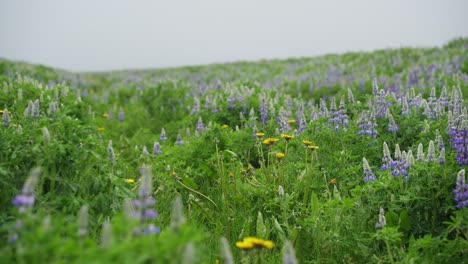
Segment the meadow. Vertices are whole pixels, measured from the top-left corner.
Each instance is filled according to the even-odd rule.
[[[468,185],[465,181],[465,170],[468,163],[468,124],[466,99],[468,95],[468,39],[459,38],[435,48],[404,48],[314,57],[149,70],[136,70],[92,73],[74,73],[39,65],[0,60],[0,224],[0,263],[406,263],[468,263]]]

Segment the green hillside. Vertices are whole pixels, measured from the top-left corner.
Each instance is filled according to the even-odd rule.
[[[468,257],[468,186],[465,182],[465,170],[468,163],[468,38],[459,38],[439,48],[403,48],[305,58],[222,64],[165,69],[116,71],[102,73],[74,73],[45,66],[0,60],[0,197],[0,263],[366,263],[463,263]]]

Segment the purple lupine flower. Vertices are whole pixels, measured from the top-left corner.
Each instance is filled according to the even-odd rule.
[[[465,170],[463,169],[458,172],[457,177],[456,186],[454,190],[453,191],[454,195],[454,199],[457,203],[457,208],[460,209],[467,207],[468,207],[468,184],[465,183]]]
[[[146,146],[143,146],[142,154],[145,155],[149,155],[149,153]]]
[[[123,108],[120,108],[118,115],[118,118],[120,122],[124,122],[125,118],[125,114],[124,113]]]
[[[200,116],[196,125],[196,131],[200,131],[204,129],[205,127],[201,117]]]
[[[363,164],[364,178],[364,182],[373,181],[377,180],[375,176],[371,170],[369,165],[366,159],[367,158],[363,158]]]
[[[424,152],[422,143],[419,143],[417,151],[416,161],[422,162],[420,161],[425,161],[425,154]]]
[[[385,117],[387,112],[387,109],[391,106],[391,102],[387,102],[386,98],[387,94],[382,90],[381,89],[375,97],[376,100],[373,102],[373,106],[375,110],[375,117]]]
[[[181,134],[179,133],[176,140],[175,145],[184,145],[184,142],[183,142]]]
[[[160,137],[160,141],[166,141],[168,139],[166,135],[165,129],[163,127],[161,130]]]
[[[377,130],[375,128],[378,126],[375,120],[375,116],[369,116],[369,114],[365,112],[362,112],[360,116],[358,128],[359,128],[358,135],[368,135],[375,139],[379,134]]]
[[[215,97],[212,102],[212,106],[211,104],[212,109],[212,113],[218,113],[219,111],[218,107],[217,106],[217,101]]]
[[[388,127],[388,131],[392,133],[396,133],[399,129],[399,126],[396,124],[394,119],[392,115],[390,113],[388,116],[389,122]]]
[[[458,153],[456,157],[457,162],[461,165],[468,165],[468,120],[465,116],[460,116],[453,121],[449,131],[449,134],[451,138],[451,144],[452,148],[456,150]]]
[[[162,154],[162,150],[161,150],[159,142],[154,142],[153,153],[153,154],[157,155]]]
[[[235,108],[236,98],[231,94],[227,99],[228,105],[228,109],[231,110]]]
[[[382,163],[381,170],[383,171],[388,169],[389,167],[390,169],[390,165],[393,160],[392,160],[388,146],[386,142],[384,142],[383,145],[383,156],[382,160],[383,164]]]
[[[449,102],[448,101],[447,92],[447,88],[444,86],[440,95],[439,100],[440,105],[444,107],[447,106],[448,106]]]
[[[194,104],[192,108],[191,113],[192,115],[197,114],[200,110],[200,102],[199,98],[194,98]]]
[[[21,193],[16,196],[12,201],[13,205],[18,208],[18,212],[22,215],[27,215],[31,210],[35,202],[35,189],[39,181],[39,177],[41,173],[41,168],[35,168],[31,170],[30,174],[24,184]],[[23,227],[23,222],[18,218],[14,227],[13,228],[12,232],[9,237],[9,242],[13,243],[17,241],[19,237],[17,231]]]
[[[375,225],[376,228],[384,228],[386,225],[386,221],[385,212],[383,208],[380,208],[379,212],[378,221]]]
[[[140,220],[140,226],[135,231],[135,235],[144,234],[158,234],[160,230],[151,223],[154,219],[158,217],[158,213],[152,208],[155,204],[155,200],[152,196],[152,181],[151,168],[146,165],[142,165],[143,173],[138,194],[138,198],[132,202],[134,209],[132,215]]]

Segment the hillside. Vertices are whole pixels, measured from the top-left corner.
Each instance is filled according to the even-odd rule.
[[[468,186],[465,182],[465,170],[468,163],[468,125],[466,100],[468,95],[468,39],[460,38],[440,48],[407,48],[315,57],[163,69],[118,71],[101,73],[74,73],[39,65],[0,60],[0,106],[3,123],[0,127],[0,263],[216,263],[272,263],[324,263],[462,263],[468,256]]]

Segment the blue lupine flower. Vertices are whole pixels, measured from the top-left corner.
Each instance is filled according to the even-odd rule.
[[[457,208],[460,209],[467,207],[468,207],[468,184],[465,183],[465,171],[463,168],[462,170],[458,172],[457,177],[456,186],[454,190],[453,191],[454,195],[454,199],[457,203]]]
[[[155,142],[154,145],[153,150],[153,154],[157,155],[162,154],[162,150],[161,150],[159,142]]]

